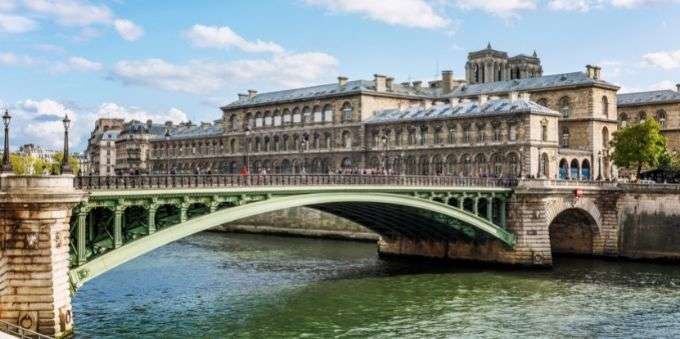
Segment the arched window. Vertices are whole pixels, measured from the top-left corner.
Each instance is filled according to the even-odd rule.
[[[607,149],[610,147],[609,142],[609,134],[608,129],[605,125],[602,130],[602,143],[603,148]]]
[[[569,176],[569,165],[566,159],[561,159],[559,165],[559,178],[564,180],[568,178]]]
[[[345,148],[350,148],[352,143],[352,137],[351,132],[347,131],[344,131],[342,134],[342,146]]]
[[[467,153],[461,156],[462,171],[462,175],[466,177],[470,176],[471,172],[471,162],[470,157]]]
[[[451,144],[455,144],[456,142],[456,127],[454,126],[450,128],[448,134],[448,143]]]
[[[487,160],[485,155],[481,153],[480,153],[475,156],[475,171],[477,176],[482,177],[486,176],[488,174],[487,167]]]
[[[509,168],[510,173],[509,174],[516,177],[520,175],[520,169],[519,158],[518,154],[513,152],[507,155],[507,161]]]
[[[344,103],[341,110],[342,115],[342,119],[340,119],[344,122],[352,121],[353,116],[353,109],[350,103],[348,102],[344,102]]]
[[[627,127],[628,122],[629,118],[627,114],[626,113],[622,113],[619,118],[619,120],[620,126],[624,128]]]
[[[640,111],[638,114],[638,116],[639,122],[643,122],[646,118],[647,116],[645,111]]]
[[[331,137],[331,133],[327,132],[326,132],[324,136],[324,147],[325,149],[329,149],[331,146],[332,141]]]
[[[575,179],[579,179],[579,176],[580,172],[579,163],[577,159],[573,159],[570,164],[570,178]]]
[[[323,122],[323,114],[320,106],[315,106],[313,110],[313,119],[315,123],[319,123]]]
[[[302,122],[307,124],[312,122],[312,115],[311,111],[309,107],[305,106],[302,111]]]
[[[434,144],[442,144],[443,142],[443,136],[442,138],[443,131],[441,126],[437,126],[435,129],[434,134]]]
[[[264,114],[264,125],[267,126],[271,126],[272,124],[272,117],[270,112],[268,111],[267,110]]]
[[[481,124],[477,125],[477,142],[479,143],[483,143],[485,140],[486,131],[484,130],[486,129],[484,124]]]
[[[510,142],[511,141],[516,141],[517,139],[517,126],[514,124],[510,124],[509,127],[509,131],[508,133]]]
[[[415,145],[416,143],[416,137],[415,128],[409,128],[408,131],[408,139],[407,141],[408,145]]]
[[[259,127],[258,128],[263,126],[263,120],[262,113],[258,112],[256,112],[255,117],[255,127]]]
[[[559,103],[558,103],[560,114],[561,112],[562,116],[566,118],[570,116],[572,112],[571,101],[569,97],[566,96],[559,99]]]
[[[581,172],[581,179],[584,180],[590,180],[591,176],[590,163],[587,159],[585,159],[582,161]]]
[[[273,116],[273,125],[276,126],[281,126],[282,124],[282,120],[280,112],[277,110],[275,110]]]
[[[491,174],[495,177],[502,177],[504,173],[503,172],[503,160],[501,155],[497,153],[492,155],[491,160],[492,172]]]
[[[296,124],[302,123],[302,116],[298,107],[294,108],[292,113],[293,123]]]
[[[452,175],[456,173],[457,167],[456,169],[457,164],[457,160],[455,155],[453,154],[449,154],[446,159],[447,161],[448,170],[448,174],[450,174]]]
[[[570,133],[569,128],[566,127],[562,129],[561,143],[561,147],[569,147],[570,135]]]
[[[420,145],[426,145],[428,140],[427,139],[428,127],[426,126],[421,126],[420,131],[419,139],[420,143]]]
[[[663,128],[665,127],[666,119],[666,112],[663,110],[659,110],[656,114],[656,119],[660,126]]]
[[[540,170],[539,170],[541,177],[546,178],[548,178],[550,174],[549,171],[549,158],[546,152],[541,155],[540,164]]]
[[[601,100],[602,102],[602,112],[605,117],[608,117],[609,113],[609,102],[607,96],[603,96]]]
[[[467,125],[463,127],[463,143],[470,143],[470,138],[469,125]]]
[[[496,142],[501,142],[502,135],[501,131],[500,126],[499,124],[497,124],[492,127],[493,132],[493,141]]]
[[[332,122],[333,120],[333,110],[331,105],[330,104],[326,104],[323,109],[323,121],[326,122]]]
[[[236,115],[234,114],[232,114],[229,119],[229,123],[230,129],[235,130],[238,128],[237,123],[238,125],[238,120]]]
[[[244,122],[244,129],[250,129],[254,127],[254,122],[253,118],[252,113],[246,113],[245,119]]]
[[[282,121],[284,125],[286,125],[292,123],[292,117],[290,112],[288,109],[284,109],[282,117]]]
[[[548,107],[548,99],[546,98],[543,98],[539,99],[536,103],[542,106],[547,107]]]

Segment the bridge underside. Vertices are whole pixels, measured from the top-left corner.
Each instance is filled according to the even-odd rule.
[[[305,206],[351,220],[377,233],[386,241],[397,241],[401,239],[418,242],[432,242],[480,244],[495,243],[507,249],[514,245],[515,238],[512,233],[493,223],[493,201],[503,195],[494,193],[485,198],[478,194],[471,197],[451,197],[450,193],[422,197],[417,194],[372,193],[368,192],[352,193],[332,192],[328,193],[315,193],[248,196],[229,196],[220,198],[213,195],[193,198],[206,205],[191,218],[188,207],[196,205],[189,202],[189,198],[170,197],[165,201],[179,204],[181,211],[176,224],[160,226],[157,230],[155,220],[156,212],[162,205],[157,197],[142,196],[121,198],[111,201],[96,201],[90,206],[84,204],[78,212],[77,222],[74,228],[71,279],[74,287],[125,262],[166,244],[193,234],[237,220],[265,213],[294,207]],[[124,210],[131,206],[149,211],[148,224],[127,229],[122,221]],[[111,207],[116,213],[108,217],[109,223],[114,220],[115,227],[87,225],[88,210],[103,206]],[[462,208],[464,199],[477,211],[483,210],[477,207],[479,199],[486,199],[483,217]],[[105,239],[96,241],[92,235],[96,232]],[[505,214],[505,204],[496,206],[501,209]],[[167,220],[174,219],[166,215]]]

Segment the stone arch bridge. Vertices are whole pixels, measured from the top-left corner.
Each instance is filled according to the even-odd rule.
[[[538,180],[513,180],[436,176],[369,176],[285,175],[255,176],[207,175],[203,176],[71,177],[0,177],[0,319],[48,334],[61,335],[69,332],[72,328],[70,293],[83,283],[127,261],[165,244],[228,222],[267,212],[299,206],[307,206],[355,221],[380,235],[378,246],[381,255],[456,259],[531,266],[551,266],[553,253],[618,256],[620,214],[617,210],[617,202],[629,189],[617,183]]]

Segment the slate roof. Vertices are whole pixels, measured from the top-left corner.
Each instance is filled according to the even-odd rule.
[[[391,109],[376,111],[374,115],[367,120],[367,124],[374,124],[387,123],[401,121],[420,121],[437,119],[474,117],[504,115],[513,115],[521,113],[532,113],[559,116],[559,113],[546,107],[540,105],[532,101],[526,100],[495,99],[487,101],[484,105],[480,105],[478,101],[454,104],[440,104],[427,108],[417,106],[404,109]]]
[[[116,139],[120,133],[120,130],[109,130],[105,132],[103,132],[102,137],[101,139],[104,140],[116,140]]]
[[[234,108],[249,105],[267,104],[277,102],[307,99],[324,96],[328,96],[344,94],[353,94],[363,92],[376,92],[375,82],[371,80],[355,80],[353,81],[348,81],[346,85],[342,86],[338,83],[327,84],[309,87],[278,91],[262,93],[256,95],[252,98],[246,98],[235,101],[222,108]],[[426,87],[416,88],[412,86],[407,87],[393,82],[390,93],[409,96],[416,96],[429,97],[436,94],[439,90]]]
[[[597,84],[617,88],[617,86],[602,80],[597,80],[589,78],[584,72],[569,73],[549,75],[533,78],[517,79],[513,80],[488,83],[472,84],[462,85],[445,97],[457,97],[474,96],[482,94],[486,94],[505,93],[515,91],[526,91],[569,86],[590,85]]]
[[[672,90],[658,90],[656,91],[629,93],[618,94],[617,98],[618,106],[624,107],[627,106],[634,106],[650,104],[671,103],[680,102],[680,93]]]

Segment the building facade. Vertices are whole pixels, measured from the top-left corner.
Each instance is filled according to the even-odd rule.
[[[95,126],[88,140],[88,144],[84,153],[87,159],[89,165],[86,173],[94,175],[115,175],[116,157],[116,143],[119,134],[125,123],[124,119],[99,118],[95,123]]]
[[[479,176],[537,176],[551,178],[609,179],[618,175],[611,163],[609,145],[615,131],[640,109],[660,117],[671,148],[680,143],[680,93],[669,91],[616,95],[619,87],[602,79],[600,67],[587,65],[585,71],[543,76],[541,62],[536,54],[511,57],[488,46],[483,50],[469,53],[464,79],[455,79],[452,71],[443,71],[440,79],[425,83],[418,81],[397,83],[389,76],[375,74],[372,80],[350,80],[339,76],[336,83],[265,93],[249,90],[247,94],[239,94],[237,100],[221,108],[222,118],[212,123],[161,124],[134,122],[122,123],[115,144],[115,172],[120,174],[137,173],[242,173],[246,167],[250,173],[325,173],[343,171],[375,171],[383,173],[472,175]]]

